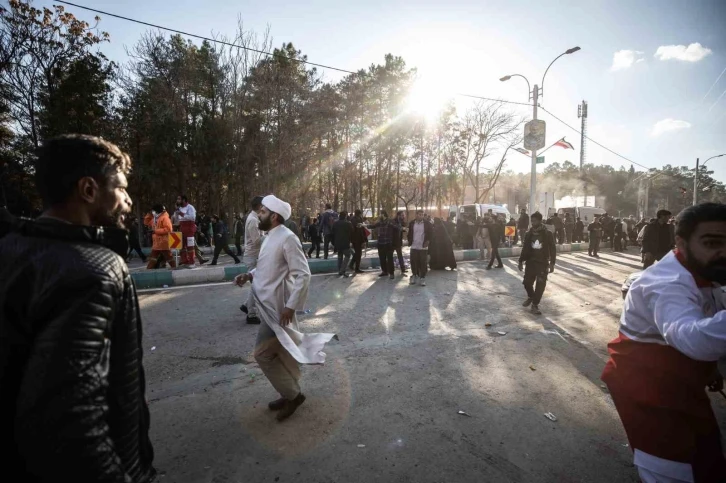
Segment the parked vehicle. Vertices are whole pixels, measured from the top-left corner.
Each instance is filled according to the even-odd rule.
[[[502,206],[490,204],[471,204],[467,205],[463,205],[459,206],[459,213],[473,214],[475,219],[483,218],[491,208],[493,214],[504,217],[505,222],[510,219],[511,215],[508,209]]]

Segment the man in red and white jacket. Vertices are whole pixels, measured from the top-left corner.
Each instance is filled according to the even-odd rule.
[[[717,361],[726,355],[726,300],[720,285],[726,284],[726,205],[709,203],[688,208],[679,215],[676,233],[676,249],[646,271],[631,287],[625,301],[619,329],[619,336],[608,345],[610,357],[601,378],[607,385],[626,431],[634,456],[634,463],[643,482],[726,482],[726,465],[721,446],[720,433],[705,387],[718,391],[724,385],[717,369]]]

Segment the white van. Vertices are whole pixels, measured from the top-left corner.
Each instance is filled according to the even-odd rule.
[[[484,217],[491,209],[493,214],[504,217],[505,223],[509,221],[511,215],[507,208],[502,206],[490,204],[471,204],[467,205],[463,205],[459,207],[459,213],[462,214],[474,215],[475,220]]]

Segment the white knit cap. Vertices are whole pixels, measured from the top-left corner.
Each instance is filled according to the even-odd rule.
[[[271,211],[277,213],[281,216],[287,221],[291,216],[291,205],[288,203],[281,200],[273,195],[266,195],[262,201],[262,205],[269,209]]]

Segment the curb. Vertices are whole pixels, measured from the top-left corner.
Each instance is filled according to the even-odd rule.
[[[142,289],[159,288],[210,283],[220,283],[232,281],[236,275],[248,272],[245,264],[219,266],[197,269],[181,269],[173,270],[163,269],[135,272],[131,274],[137,288]],[[326,259],[309,259],[308,263],[312,274],[331,273],[337,273],[337,257]],[[479,260],[480,251],[475,249],[455,250],[454,255],[457,262]],[[589,245],[583,243],[557,245],[557,253],[563,253],[585,251]],[[510,248],[499,248],[500,258],[507,258],[518,257],[521,253],[522,247],[514,247]],[[380,267],[379,259],[375,257],[361,259],[361,269],[371,269]],[[601,249],[611,248],[610,242],[599,245]]]

